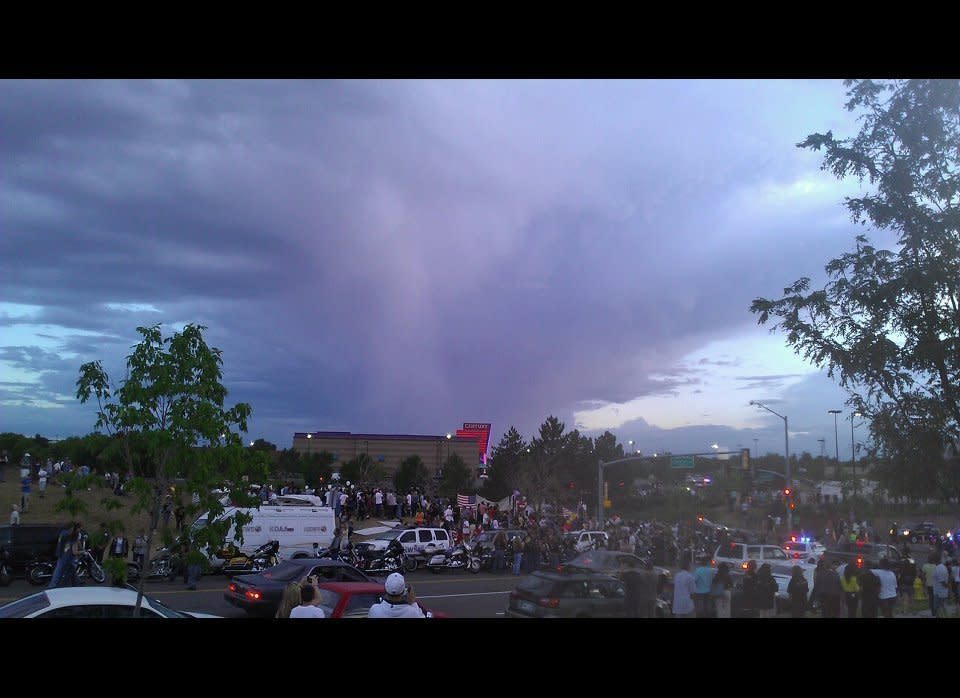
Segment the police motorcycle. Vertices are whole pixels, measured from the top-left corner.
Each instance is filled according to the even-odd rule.
[[[390,541],[386,549],[379,551],[368,551],[356,545],[357,553],[356,567],[364,572],[378,574],[383,573],[388,574],[394,572],[412,572],[417,569],[417,559],[408,556],[399,540],[395,539]]]
[[[434,553],[427,561],[426,566],[431,572],[438,573],[442,570],[451,570],[464,569],[476,574],[482,569],[481,556],[476,553],[473,546],[465,541],[447,550]]]
[[[272,540],[259,547],[249,555],[239,552],[227,560],[221,569],[224,574],[230,576],[259,573],[280,562],[279,547],[279,541]]]

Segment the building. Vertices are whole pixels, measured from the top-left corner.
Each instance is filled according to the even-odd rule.
[[[425,435],[355,434],[348,432],[295,432],[293,439],[293,449],[304,454],[328,452],[334,456],[334,468],[339,469],[343,464],[363,454],[369,455],[372,460],[383,465],[387,474],[391,476],[398,470],[401,462],[412,455],[418,455],[430,473],[435,474],[450,455],[458,454],[468,466],[476,468],[478,464],[478,441],[474,436],[440,435]]]

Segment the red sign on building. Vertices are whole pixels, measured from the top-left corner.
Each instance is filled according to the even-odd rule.
[[[478,444],[478,463],[486,464],[486,454],[488,445],[491,423],[464,423],[462,429],[458,429],[456,433],[458,437],[474,438]]]

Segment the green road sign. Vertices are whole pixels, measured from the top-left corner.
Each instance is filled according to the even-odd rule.
[[[692,454],[688,456],[671,456],[671,468],[682,469],[682,468],[689,469],[694,468],[694,462],[695,458]]]

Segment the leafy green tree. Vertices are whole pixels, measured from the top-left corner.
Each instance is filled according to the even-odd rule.
[[[262,438],[257,438],[253,443],[252,448],[256,450],[269,451],[276,451],[278,450],[276,445]]]
[[[313,486],[329,483],[333,471],[334,455],[327,451],[322,451],[317,453],[304,454],[300,461],[300,471],[307,483]]]
[[[514,488],[519,484],[518,479],[522,459],[525,453],[526,444],[516,428],[512,425],[491,452],[490,464],[488,470],[488,477],[485,481],[482,490],[484,496],[489,499],[498,501],[511,494]]]
[[[366,486],[379,484],[385,478],[385,469],[382,464],[376,461],[366,453],[361,453],[357,457],[346,462],[341,466],[340,473],[341,482],[350,482],[355,485]]]
[[[177,478],[177,497],[188,497],[185,505],[190,513],[197,509],[209,510],[211,523],[201,531],[196,540],[211,552],[221,544],[231,523],[236,523],[236,537],[242,541],[242,525],[251,518],[240,513],[217,522],[213,520],[224,511],[218,496],[211,492],[215,485],[228,484],[231,499],[237,504],[255,506],[258,500],[247,495],[242,476],[264,476],[266,471],[265,461],[243,446],[242,433],[246,432],[251,407],[243,402],[228,408],[224,406],[227,391],[222,382],[221,350],[208,346],[203,337],[204,326],[192,324],[164,339],[159,325],[136,328],[142,339],[127,358],[126,377],[115,388],[99,360],[81,365],[76,394],[82,404],[95,398],[98,406],[96,427],[120,438],[127,467],[135,474],[128,487],[133,496],[132,514],[145,513],[148,519],[147,556],[148,561],[163,504]],[[135,613],[139,615],[146,575],[141,575]],[[64,508],[69,509],[72,496],[64,497]],[[136,457],[135,444],[143,457]]]
[[[449,497],[455,497],[458,493],[462,494],[473,491],[474,473],[472,468],[456,453],[452,453],[443,463],[443,474],[438,486],[438,495]]]
[[[828,282],[823,289],[811,291],[808,277],[795,281],[779,299],[756,298],[750,307],[762,325],[775,318],[771,329],[785,331],[787,344],[815,365],[826,368],[850,394],[849,405],[869,418],[872,437],[892,466],[884,472],[893,494],[956,496],[956,462],[946,463],[945,454],[960,442],[960,147],[960,80],[848,81],[846,109],[860,112],[861,129],[854,138],[836,139],[832,132],[811,134],[797,146],[824,152],[823,168],[839,179],[851,176],[869,184],[862,195],[844,199],[853,221],[896,234],[894,249],[875,248],[865,235],[857,235],[854,250],[827,263]]]
[[[430,479],[430,474],[425,464],[419,455],[414,454],[408,457],[401,462],[399,467],[394,476],[394,485],[398,493],[405,493],[411,490],[425,491]]]

